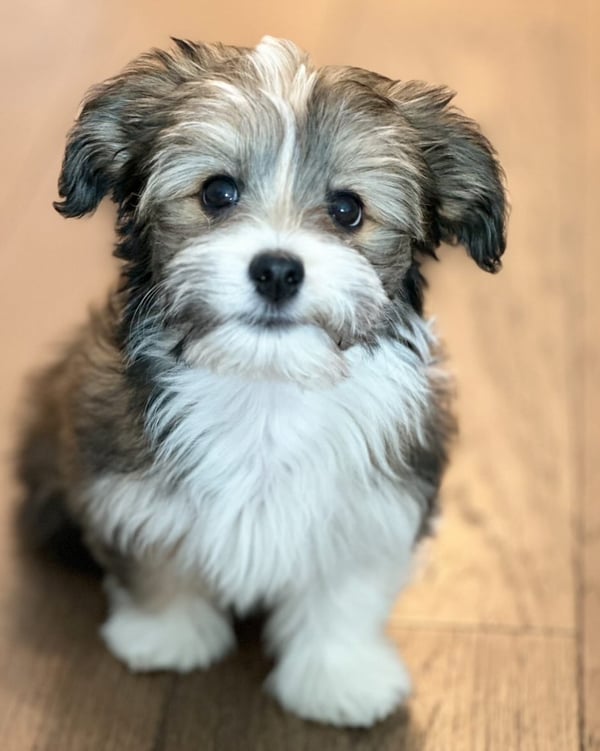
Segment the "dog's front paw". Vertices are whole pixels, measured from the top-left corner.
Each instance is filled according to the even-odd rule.
[[[342,726],[367,727],[382,719],[407,699],[411,690],[410,676],[391,645],[383,641],[373,643],[356,645],[352,647],[339,645],[328,646],[325,650],[293,649],[285,653],[282,659],[268,679],[267,687],[285,708],[307,719]]]
[[[227,620],[208,603],[201,600],[195,601],[184,600],[173,604],[169,609],[159,613],[149,613],[130,605],[118,606],[101,628],[101,634],[110,651],[133,671],[171,670],[187,672],[196,668],[205,668],[222,657],[234,647],[235,639],[231,626]]]

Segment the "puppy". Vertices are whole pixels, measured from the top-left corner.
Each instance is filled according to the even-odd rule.
[[[277,661],[266,685],[283,706],[303,717],[339,725],[368,726],[387,715],[410,694],[410,677],[384,632],[387,615],[406,580],[415,546],[431,529],[452,426],[435,335],[423,316],[423,279],[418,263],[444,242],[463,245],[483,270],[497,271],[505,245],[505,198],[502,173],[493,149],[476,125],[451,106],[450,91],[416,82],[398,82],[354,67],[315,67],[292,43],[266,38],[254,49],[176,41],[174,50],[143,54],[120,74],[91,90],[68,139],[55,207],[65,218],[91,214],[107,194],[118,207],[116,256],[123,262],[120,284],[101,311],[93,314],[58,360],[37,382],[33,414],[22,446],[20,472],[27,489],[26,515],[34,526],[49,520],[56,536],[62,523],[78,528],[104,573],[110,613],[100,632],[110,651],[135,671],[205,669],[235,647],[230,615],[267,608],[266,645]]]

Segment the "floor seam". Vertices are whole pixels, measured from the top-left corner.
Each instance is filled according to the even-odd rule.
[[[521,636],[534,636],[576,639],[578,634],[576,627],[552,627],[500,624],[466,624],[451,622],[412,621],[391,623],[389,627],[390,631],[438,631],[491,634]]]
[[[166,690],[159,721],[158,720],[156,734],[150,751],[164,751],[168,718],[174,699],[178,676],[173,675]]]

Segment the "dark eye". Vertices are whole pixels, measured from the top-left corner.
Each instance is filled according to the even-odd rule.
[[[203,205],[210,210],[217,211],[233,206],[239,201],[239,192],[237,184],[231,177],[219,175],[207,179],[202,188],[201,197]]]
[[[345,228],[352,229],[358,228],[362,224],[363,216],[363,206],[361,200],[356,194],[349,192],[336,192],[331,195],[329,199],[329,213],[336,223]]]

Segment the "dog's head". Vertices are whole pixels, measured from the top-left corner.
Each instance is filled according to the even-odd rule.
[[[154,51],[139,58],[121,74],[90,91],[69,138],[60,181],[57,211],[66,216],[81,216],[94,210],[107,193],[119,205],[120,256],[127,260],[129,285],[125,319],[131,337],[158,333],[169,340],[176,355],[188,363],[227,372],[304,381],[319,377],[333,382],[344,373],[344,349],[390,332],[399,310],[422,311],[422,280],[418,264],[420,253],[433,254],[441,241],[463,244],[479,266],[490,272],[498,269],[505,244],[505,199],[501,171],[492,147],[473,122],[450,106],[451,92],[415,82],[401,83],[360,69],[343,67],[313,68],[306,56],[290,43],[266,38],[254,49],[188,43],[177,39],[174,52]]]

